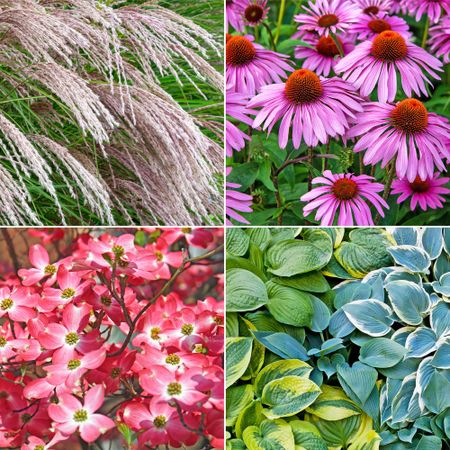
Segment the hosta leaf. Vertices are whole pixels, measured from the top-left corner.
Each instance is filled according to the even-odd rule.
[[[385,335],[389,332],[394,321],[392,317],[392,311],[390,307],[384,303],[380,301],[372,299],[366,299],[352,302],[344,305],[342,308],[350,322],[363,333],[376,337]]]
[[[412,399],[416,384],[416,380],[414,375],[410,375],[403,380],[399,392],[395,396],[393,400],[392,407],[392,422],[395,423],[403,422],[409,418],[409,411],[410,403]]]
[[[261,227],[254,228],[250,228],[245,231],[249,237],[251,242],[252,242],[262,250],[266,248],[269,243],[271,239],[271,232],[269,228]]]
[[[280,322],[283,323],[299,327],[310,326],[313,314],[313,309],[309,294],[290,287],[282,286],[269,281],[267,284],[267,288],[269,300],[266,306],[273,317]]]
[[[250,361],[252,346],[252,338],[240,337],[226,338],[226,352],[227,356],[226,361],[226,386],[228,387],[235,383],[244,373]]]
[[[403,322],[412,325],[417,325],[422,324],[423,316],[430,306],[430,297],[423,287],[409,281],[403,281],[401,280],[388,283],[386,289],[395,312]]]
[[[396,268],[385,277],[384,284],[386,285],[391,282],[401,280],[409,281],[417,284],[421,283],[421,276],[417,273],[413,273],[406,269],[401,267],[394,267]]]
[[[226,442],[226,450],[246,450],[247,448],[244,442],[240,439],[227,439]]]
[[[392,367],[402,360],[407,350],[402,346],[394,341],[386,338],[375,338],[363,345],[360,350],[360,361],[372,367],[379,368],[383,368]]]
[[[342,308],[333,313],[330,319],[329,330],[330,334],[335,337],[343,338],[343,337],[347,336],[355,330],[355,326],[350,322]]]
[[[248,384],[237,386],[229,387],[226,391],[226,426],[234,426],[237,418],[244,408],[250,404],[253,400],[254,394],[252,385]]]
[[[450,407],[450,382],[445,376],[437,371],[435,371],[431,377],[428,384],[424,387],[422,397],[425,407],[433,413],[438,414]]]
[[[432,284],[434,291],[445,296],[449,297],[450,295],[450,273],[445,273],[440,277],[439,282],[435,281]]]
[[[288,423],[283,420],[265,420],[258,426],[250,426],[245,429],[243,433],[243,440],[249,450],[295,450],[294,437],[291,428]]]
[[[328,282],[321,272],[317,271],[311,272],[291,277],[275,277],[271,280],[276,283],[281,285],[291,287],[300,290],[315,293],[324,293],[330,289]]]
[[[346,363],[337,367],[337,374],[339,382],[348,396],[355,401],[357,401],[361,404],[365,403],[369,397],[376,383],[378,375],[376,369],[359,362],[355,362],[352,367]]]
[[[262,394],[264,387],[270,382],[287,376],[308,377],[312,370],[312,367],[301,361],[293,359],[291,360],[277,361],[268,365],[261,370],[255,380],[255,392],[259,398]]]
[[[360,415],[355,415],[339,421],[327,421],[311,415],[311,420],[318,429],[322,437],[326,442],[328,446],[333,448],[335,447],[340,448],[348,445],[356,435],[361,425],[362,420]]]
[[[360,228],[351,231],[349,234],[349,241],[343,241],[339,247],[335,250],[335,257],[348,273],[357,278],[362,278],[368,273],[372,271],[391,264],[392,260],[386,249],[395,243],[390,235],[381,229],[373,228]]]
[[[439,437],[433,436],[422,436],[416,447],[416,450],[441,450],[442,448],[442,441]]]
[[[417,358],[422,357],[430,353],[436,349],[436,343],[437,339],[434,331],[429,328],[425,327],[419,327],[412,333],[408,337],[406,341],[407,357],[410,358]]]
[[[231,254],[235,256],[243,256],[247,252],[249,245],[250,239],[246,232],[241,228],[237,227],[227,228],[226,237],[226,250],[227,254]]]
[[[321,386],[322,393],[317,398],[312,405],[307,408],[307,412],[325,420],[333,421],[345,419],[351,416],[360,414],[361,411],[354,402],[347,397],[342,389],[336,387],[325,385]]]
[[[255,327],[259,331],[284,332],[284,327],[271,316],[268,312],[264,311],[258,311],[254,312],[245,314],[245,318],[251,322]],[[229,314],[227,314],[227,319],[228,321]]]
[[[431,262],[429,255],[422,249],[418,247],[407,245],[403,245],[399,246],[393,247],[388,248],[388,252],[392,255],[396,263],[404,267],[413,272],[418,272],[423,273],[429,270]]]
[[[307,378],[290,375],[282,378],[274,380],[265,385],[262,394],[262,403],[271,407],[270,409],[266,409],[262,412],[270,419],[275,419],[281,417],[286,417],[291,416],[307,408],[319,395],[321,391],[319,387],[313,382]]]
[[[431,361],[431,365],[437,368],[442,369],[450,369],[450,336],[442,343],[441,343],[432,360]]]
[[[416,246],[418,239],[418,235],[417,228],[411,227],[397,227],[393,230],[392,235],[398,245],[409,245]]]
[[[278,242],[269,248],[266,253],[266,257],[265,261],[268,271],[278,276],[286,277],[314,271],[320,269],[326,265],[331,257],[331,240],[325,232],[323,239],[328,242],[329,250],[325,250],[314,243],[303,240],[286,240]]]
[[[226,325],[226,336],[229,337],[238,337],[239,335],[239,328],[238,315],[235,313],[229,313],[227,314]]]
[[[266,286],[260,278],[251,272],[247,270],[237,268],[235,269],[231,269],[226,271],[227,295],[227,311],[234,312],[255,310],[268,302],[268,298]]]
[[[320,349],[314,348],[308,351],[308,355],[317,355],[324,356],[345,347],[343,344],[343,340],[340,338],[332,338],[322,343]]]
[[[356,300],[360,300],[367,299],[371,298],[371,286],[358,280],[352,280],[343,282],[333,288],[335,293],[334,304],[335,308],[338,309],[344,305],[352,302]]]
[[[436,260],[434,264],[433,269],[434,278],[438,280],[440,279],[440,277],[446,273],[450,272],[450,259],[448,253],[444,252],[441,253],[441,254]]]
[[[373,426],[372,421],[367,415],[363,415],[360,428],[358,430],[356,435],[352,439],[351,444],[348,448],[348,450],[378,450],[380,445],[381,437],[373,430]]]
[[[329,309],[323,301],[316,297],[311,295],[310,298],[313,310],[312,323],[311,321],[310,329],[316,332],[320,332],[324,330],[328,327],[330,320],[331,315]]]
[[[263,409],[262,405],[260,401],[254,401],[243,409],[236,420],[235,429],[236,437],[241,438],[246,427],[255,425],[257,426],[266,418],[262,413]]]
[[[412,373],[416,371],[419,365],[420,361],[419,359],[414,358],[412,359],[406,359],[401,361],[397,364],[389,368],[379,368],[379,372],[385,376],[394,379],[401,380]]]
[[[226,263],[227,271],[229,271],[232,269],[241,269],[246,270],[252,273],[262,280],[263,282],[267,281],[267,278],[262,270],[254,264],[249,259],[228,254],[226,259]]]
[[[264,363],[265,352],[265,348],[260,342],[255,339],[253,343],[251,355],[250,362],[245,372],[242,376],[242,379],[251,379],[255,377],[260,370]],[[256,327],[248,320],[242,317],[240,318],[248,328],[249,331],[255,331]]]
[[[326,443],[321,436],[317,428],[311,423],[306,421],[300,420],[294,420],[288,423],[291,427],[294,437],[296,450],[300,449],[311,450],[329,450]]]
[[[424,249],[428,254],[431,260],[435,259],[442,253],[443,245],[442,228],[426,227],[423,232],[422,237],[422,245]]]
[[[326,276],[331,277],[343,279],[347,279],[349,280],[355,278],[347,272],[338,262],[334,255],[333,255],[330,260],[328,264],[322,269],[322,273]]]
[[[306,349],[294,338],[286,333],[261,332],[255,331],[253,333],[256,339],[269,350],[281,357],[285,359],[290,359],[295,358],[303,361],[309,359]]]

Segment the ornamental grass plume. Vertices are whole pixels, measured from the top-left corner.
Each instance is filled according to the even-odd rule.
[[[157,0],[144,2],[138,6],[127,6],[115,0],[106,4],[90,0],[0,0],[0,151],[2,158],[0,178],[9,182],[1,194],[0,224],[8,225],[97,222],[101,224],[125,224],[144,221],[164,224],[175,223],[194,225],[221,220],[223,209],[219,186],[222,158],[221,136],[217,136],[218,118],[205,122],[180,106],[165,88],[169,79],[209,101],[223,90],[223,77],[208,60],[221,55],[220,40],[190,20],[168,9],[160,7]],[[48,218],[41,208],[36,209],[32,186],[43,194],[54,217]],[[74,205],[68,213],[67,198]]]

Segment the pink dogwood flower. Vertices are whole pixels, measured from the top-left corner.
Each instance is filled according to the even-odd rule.
[[[7,314],[10,319],[17,322],[26,322],[37,315],[34,309],[37,303],[38,298],[34,295],[29,294],[23,289],[10,290],[7,286],[0,288],[0,318]]]

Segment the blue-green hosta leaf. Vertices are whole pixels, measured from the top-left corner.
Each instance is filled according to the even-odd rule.
[[[395,267],[395,269],[387,275],[384,281],[384,286],[391,282],[401,280],[410,281],[417,284],[421,284],[421,279],[420,274],[411,272],[403,267]]]
[[[356,361],[351,368],[347,363],[337,367],[337,372],[338,380],[348,396],[353,400],[359,402],[359,404],[364,404],[369,397],[376,383],[378,375],[375,369],[365,364]]]
[[[369,273],[362,281],[363,284],[368,284],[371,288],[371,293],[370,298],[384,302],[385,296],[384,285],[384,281],[386,277],[386,273],[382,270],[379,270]]]
[[[423,317],[429,308],[430,306],[430,297],[423,287],[408,281],[394,281],[386,285],[386,289],[395,312],[402,321],[410,325],[418,325],[422,323]]]
[[[332,336],[342,338],[347,336],[355,330],[355,326],[350,322],[342,308],[340,308],[332,314],[331,319],[330,317],[329,331]]]
[[[438,302],[433,308],[430,315],[430,321],[431,327],[435,332],[438,337],[444,336],[450,334],[450,305],[445,302]]]
[[[406,341],[408,337],[416,328],[411,326],[406,326],[398,329],[392,334],[391,339],[405,347]]]
[[[444,252],[442,252],[440,256],[437,259],[434,264],[433,269],[434,279],[439,280],[442,275],[446,273],[450,272],[450,259],[448,253]]]
[[[409,413],[410,403],[412,399],[416,385],[416,379],[414,373],[403,380],[399,391],[396,395],[393,400],[392,407],[392,422],[395,423],[403,422],[409,418]]]
[[[275,450],[295,450],[294,437],[291,428],[287,422],[283,420],[265,420],[258,426],[250,426],[245,429],[243,433],[243,441],[249,450],[262,450],[266,449]]]
[[[227,356],[226,361],[226,386],[227,388],[233,384],[243,375],[249,364],[251,356],[252,344],[253,339],[245,337],[226,338],[226,352]]]
[[[445,273],[440,277],[439,282],[436,281],[432,282],[432,286],[434,290],[434,291],[447,297],[450,297],[450,273]]]
[[[334,254],[337,260],[344,268],[347,272],[356,278],[362,278],[371,271],[390,265],[392,260],[386,248],[396,243],[391,236],[383,230],[378,228],[360,228],[350,231],[348,241],[343,241],[340,246],[336,249]]]
[[[450,407],[450,383],[444,375],[437,371],[435,371],[431,377],[428,384],[424,388],[421,397],[426,408],[433,413],[438,414]]]
[[[413,227],[397,227],[392,231],[392,235],[398,245],[410,245],[414,246],[417,245],[418,239],[418,233],[417,228]]]
[[[254,396],[253,386],[249,384],[242,385],[229,387],[226,391],[226,426],[234,426],[239,415],[253,400]]]
[[[322,392],[313,403],[307,408],[307,412],[325,420],[332,421],[338,421],[352,416],[361,414],[361,411],[356,404],[347,397],[341,388],[326,385],[322,385],[321,388]]]
[[[305,361],[309,359],[306,348],[295,339],[286,333],[277,332],[253,331],[253,334],[257,340],[269,350],[284,359],[291,359],[293,358]]]
[[[373,420],[373,425],[375,430],[380,431],[380,393],[377,386],[375,385],[369,397],[365,403],[361,405],[359,405],[362,410]]]
[[[301,361],[293,359],[292,360],[276,361],[264,367],[257,376],[254,383],[256,396],[261,397],[264,388],[268,383],[274,380],[280,379],[287,376],[308,377],[312,370],[312,367]]]
[[[345,357],[339,353],[335,353],[331,357],[325,356],[318,358],[317,365],[318,369],[325,373],[327,376],[329,378],[336,373],[338,366],[345,363]]]
[[[450,254],[450,228],[448,227],[444,227],[443,231],[444,247],[445,251],[449,254]]]
[[[403,245],[399,246],[393,247],[388,248],[388,252],[392,255],[396,263],[404,267],[413,272],[426,273],[430,267],[431,261],[429,255],[421,248],[409,245]]]
[[[392,367],[402,360],[406,352],[405,348],[392,340],[385,338],[375,338],[363,345],[360,350],[360,361],[372,367],[379,368],[383,368]]]
[[[396,380],[387,378],[386,383],[382,387],[380,393],[380,412],[381,410],[380,420],[381,424],[386,423],[392,416],[392,404],[394,398],[400,390],[402,384],[402,380]]]
[[[360,300],[369,299],[371,295],[372,290],[370,284],[363,283],[359,280],[353,280],[349,281],[345,281],[339,284],[333,288],[334,293],[335,291],[334,305],[337,310],[344,305],[348,303],[352,302],[356,300]]]
[[[397,364],[392,367],[388,368],[380,368],[379,371],[383,375],[392,379],[402,380],[409,375],[416,371],[420,363],[420,359],[414,358],[409,359],[405,359],[401,361]]]
[[[314,348],[313,348],[308,351],[308,355],[310,356],[317,355],[324,356],[326,355],[334,352],[345,347],[343,344],[343,340],[340,338],[333,338],[326,341],[321,345],[320,349]]]
[[[270,281],[266,284],[269,300],[266,306],[273,317],[278,321],[285,324],[301,327],[310,326],[313,314],[313,309],[309,294],[290,287],[279,285]]]
[[[263,411],[264,415],[270,419],[276,419],[282,417],[288,417],[296,414],[305,409],[314,402],[321,392],[321,389],[313,382],[307,378],[291,375],[278,379],[274,380],[265,385],[263,390],[261,399],[263,404],[270,406],[270,408]]]
[[[401,441],[411,443],[413,439],[417,432],[417,428],[413,427],[400,429],[397,434],[399,438]]]
[[[313,314],[311,323],[310,327],[311,331],[320,332],[324,330],[328,327],[330,320],[331,315],[329,309],[323,301],[316,297],[311,295],[310,298],[313,310]]]
[[[227,228],[226,235],[226,248],[227,254],[231,254],[235,256],[241,256],[245,255],[248,249],[249,245],[250,239],[248,235],[242,228],[237,227]]]
[[[431,365],[437,368],[442,369],[450,369],[450,336],[445,341],[440,344],[431,362]]]
[[[434,436],[422,436],[416,447],[416,450],[441,450],[442,448],[442,442],[441,438]]]
[[[326,443],[321,436],[317,428],[311,423],[306,421],[300,420],[293,420],[289,422],[293,433],[296,449],[315,450],[329,450]]]
[[[407,350],[407,358],[419,358],[427,355],[436,349],[436,343],[437,339],[436,335],[432,329],[425,327],[419,327],[412,333],[407,338],[405,346]]]
[[[325,266],[331,258],[332,250],[331,238],[324,232],[323,239],[328,244],[329,248],[326,248],[319,243],[293,239],[280,241],[273,245],[266,251],[265,260],[267,270],[277,276],[288,277],[317,270]]]
[[[382,439],[381,445],[387,445],[389,444],[397,441],[397,437],[396,434],[392,433],[389,431],[385,430],[385,431],[380,432],[380,436]]]
[[[423,232],[421,238],[422,242],[422,246],[429,256],[431,260],[435,259],[441,254],[443,247],[443,243],[442,228],[432,227],[426,227]]]
[[[227,311],[234,312],[255,310],[268,302],[268,298],[266,286],[260,278],[251,272],[244,269],[234,268],[226,271],[227,297]]]
[[[360,331],[371,336],[377,337],[386,335],[390,330],[391,325],[395,322],[392,317],[392,311],[390,307],[384,303],[373,299],[354,301],[343,306],[342,308],[350,322]]]

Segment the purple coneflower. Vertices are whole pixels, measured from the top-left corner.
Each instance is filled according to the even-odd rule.
[[[370,95],[378,82],[378,100],[382,102],[393,101],[396,95],[397,87],[396,69],[400,74],[402,88],[409,98],[413,92],[418,95],[423,94],[428,96],[424,81],[431,84],[427,77],[421,72],[423,67],[432,78],[441,79],[433,70],[442,71],[442,63],[423,49],[411,43],[398,33],[394,31],[383,31],[371,41],[366,41],[356,46],[350,54],[341,59],[335,67],[336,72],[344,72],[343,77],[359,89],[361,96],[365,97]]]
[[[446,15],[450,14],[450,0],[410,0],[405,3],[408,11],[411,15],[416,14],[415,18],[418,22],[424,14],[430,19],[431,23],[437,23],[443,14],[443,9]]]
[[[362,13],[368,15],[376,15],[382,12],[387,13],[390,11],[392,4],[392,0],[353,0],[354,5],[360,9],[361,9]]]
[[[375,164],[381,161],[381,166],[385,167],[389,161],[396,159],[396,169],[397,177],[401,179],[406,178],[412,183],[418,175],[421,179],[433,178],[434,166],[440,171],[445,171],[445,164],[443,159],[450,158],[450,150],[446,145],[450,138],[450,131],[447,119],[436,114],[428,112],[423,103],[416,99],[409,98],[401,101],[394,105],[375,102],[364,105],[364,112],[357,115],[356,125],[350,129],[346,136],[348,138],[362,136],[353,148],[355,152],[366,150],[364,157],[364,164]]]
[[[364,41],[373,38],[384,31],[394,31],[402,35],[405,39],[409,39],[412,35],[409,31],[409,27],[406,21],[400,17],[390,16],[384,13],[380,13],[376,15],[372,15],[362,14],[359,18],[358,22],[352,26],[348,33],[356,34],[358,41]]]
[[[253,199],[252,196],[235,190],[241,187],[241,185],[236,183],[226,182],[226,217],[227,215],[226,224],[229,225],[233,225],[229,219],[230,217],[240,223],[249,224],[249,221],[242,216],[236,211],[243,212],[253,212],[251,207]],[[226,175],[229,175],[232,169],[230,166],[226,170]]]
[[[397,200],[397,203],[402,203],[411,196],[410,209],[414,211],[418,203],[423,212],[429,208],[433,209],[442,208],[446,200],[441,194],[450,194],[450,189],[442,187],[450,181],[450,178],[439,178],[440,173],[435,173],[433,177],[423,180],[417,176],[414,181],[410,182],[407,180],[393,180],[391,195],[400,194]]]
[[[267,15],[270,8],[267,5],[267,0],[235,0],[238,10],[242,17],[245,25],[254,26],[258,25],[267,18]]]
[[[244,30],[244,23],[242,18],[237,9],[237,0],[226,0],[226,32],[230,24],[236,31],[241,32]]]
[[[340,52],[334,40],[329,36],[327,37],[314,35],[310,38],[305,37],[304,41],[313,46],[313,48],[302,46],[297,46],[295,49],[295,57],[299,59],[305,58],[302,64],[303,67],[316,72],[317,75],[328,76],[340,58]],[[354,44],[349,39],[342,37],[335,37],[338,39],[345,56],[354,48]]]
[[[374,225],[371,211],[366,202],[370,202],[376,209],[381,216],[384,217],[383,207],[387,209],[389,208],[386,202],[378,193],[385,188],[382,184],[373,182],[374,178],[367,175],[339,174],[334,174],[329,170],[325,170],[322,177],[317,177],[312,180],[312,184],[322,184],[322,186],[314,188],[309,192],[301,197],[300,201],[309,202],[303,209],[303,213],[306,218],[313,210],[317,209],[315,220],[320,221],[322,226],[332,226],[338,209],[339,215],[337,221],[337,226],[351,226],[355,224],[362,226]]]
[[[443,60],[446,64],[450,62],[450,17],[446,16],[436,25],[430,28],[430,37],[429,41],[430,49],[438,57],[443,57]]]
[[[399,13],[403,14],[407,14],[407,4],[408,0],[392,0],[391,8],[390,12],[393,14],[397,14]]]
[[[248,97],[240,93],[235,93],[227,92],[226,99],[226,114],[243,123],[251,126],[254,120],[250,118],[247,115],[255,112],[245,107],[248,102]],[[234,124],[227,120],[226,123],[226,156],[232,156],[233,150],[240,151],[245,145],[245,140],[250,140],[251,138]]]
[[[303,7],[309,14],[299,14],[294,17],[295,21],[300,23],[299,32],[296,36],[300,36],[305,32],[315,31],[321,36],[328,36],[330,33],[335,34],[338,32],[345,32],[351,24],[356,22],[361,10],[353,4],[347,1],[337,0],[318,0],[314,3],[310,1],[308,3],[309,7]]]
[[[253,96],[263,86],[275,82],[281,82],[281,78],[286,78],[286,72],[290,72],[293,70],[287,62],[288,56],[265,49],[260,45],[252,42],[253,37],[235,36],[227,36],[226,53],[226,78],[227,90],[234,92],[239,92]]]
[[[248,107],[263,107],[256,116],[253,127],[257,128],[264,122],[263,129],[270,133],[274,125],[281,119],[278,136],[280,148],[285,148],[287,144],[291,125],[293,146],[298,149],[303,139],[308,146],[316,146],[320,142],[324,144],[328,142],[328,138],[343,135],[349,126],[349,118],[355,118],[354,112],[361,111],[360,99],[352,85],[336,77],[327,79],[321,79],[313,72],[307,69],[299,69],[290,75],[286,83],[275,84],[263,87],[260,94],[253,98],[249,103]]]

